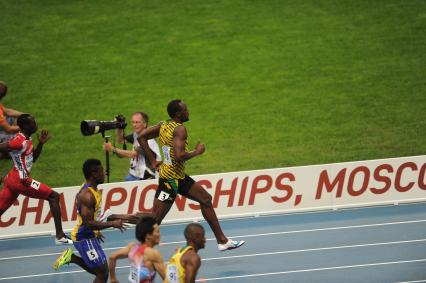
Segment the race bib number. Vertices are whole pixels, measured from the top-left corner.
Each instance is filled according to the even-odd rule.
[[[94,261],[98,259],[99,257],[97,251],[94,249],[92,249],[86,252],[86,253],[90,261]]]
[[[163,163],[170,165],[172,164],[171,156],[170,155],[170,147],[168,146],[162,146],[163,153],[164,157]]]
[[[178,269],[176,265],[168,265],[167,268],[167,278],[170,283],[179,283],[178,273]]]
[[[167,193],[163,191],[159,194],[158,198],[160,201],[164,201],[168,199],[170,195],[170,194]]]
[[[39,190],[40,186],[40,182],[36,181],[37,180],[32,180],[30,186],[31,187],[36,190]]]
[[[130,282],[135,283],[139,283],[138,272],[137,268],[133,267],[135,266],[130,266],[130,271],[129,276],[128,278]]]

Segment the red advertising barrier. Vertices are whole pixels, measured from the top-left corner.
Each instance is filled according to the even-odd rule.
[[[409,157],[320,165],[271,169],[193,176],[213,197],[213,204],[219,217],[237,217],[263,214],[282,213],[359,206],[419,201],[426,201],[426,156]],[[54,229],[53,221],[47,202],[20,196],[15,203],[0,219],[0,238],[4,238],[53,233]],[[104,210],[109,208],[115,213],[133,213],[138,211],[147,212],[151,210],[157,184],[156,180],[102,184]],[[182,197],[178,197],[172,209],[165,219],[165,223],[196,220],[202,218],[197,204]],[[71,230],[76,223],[75,196],[79,189],[79,186],[54,189],[61,194],[62,221],[65,230]]]

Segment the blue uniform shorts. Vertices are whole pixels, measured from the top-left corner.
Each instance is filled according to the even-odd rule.
[[[100,245],[99,240],[95,238],[89,239],[84,239],[80,241],[73,241],[74,246],[78,251],[83,260],[90,269],[98,268],[102,266],[107,263],[107,260],[104,251]]]

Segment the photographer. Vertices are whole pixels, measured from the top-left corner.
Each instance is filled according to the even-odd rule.
[[[147,128],[148,122],[148,115],[143,112],[134,112],[131,119],[133,133],[124,137],[123,133],[123,129],[117,128],[116,132],[117,134],[117,143],[124,144],[124,139],[128,142],[133,144],[133,149],[131,150],[120,149],[114,146],[110,143],[104,143],[104,150],[115,153],[117,156],[131,158],[130,165],[129,174],[125,177],[125,181],[132,181],[158,178],[158,174],[151,166],[147,159],[145,154],[139,144],[137,139],[144,129]],[[154,155],[157,161],[161,161],[161,157],[158,145],[154,138],[148,141],[149,148]]]

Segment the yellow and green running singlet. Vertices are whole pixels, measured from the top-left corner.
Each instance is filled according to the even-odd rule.
[[[173,146],[173,134],[176,127],[182,125],[181,123],[178,123],[172,120],[168,120],[163,123],[160,127],[159,139],[161,148],[162,148],[164,160],[160,168],[160,178],[171,179],[184,179],[185,175],[185,162],[179,162],[175,160]],[[187,144],[186,142],[185,147],[186,151]]]
[[[181,259],[184,254],[189,250],[193,249],[192,246],[185,246],[185,247],[178,249],[169,261],[169,262],[166,268],[166,277],[164,281],[166,283],[183,283],[187,280],[185,280],[186,275],[184,267],[181,264]]]

